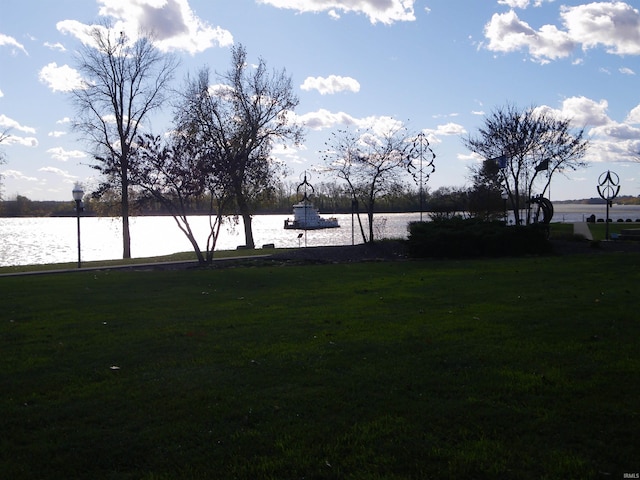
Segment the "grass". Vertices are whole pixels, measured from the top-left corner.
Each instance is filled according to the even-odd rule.
[[[551,238],[570,238],[573,234],[573,223],[551,223]],[[606,224],[603,222],[587,223],[594,241],[601,241],[606,239]],[[629,229],[640,229],[640,223],[632,222],[609,222],[609,234],[620,234],[622,230]]]
[[[128,259],[100,260],[101,261],[82,261],[81,266],[84,268],[92,268],[126,266],[132,266],[150,263],[173,262],[197,262],[197,257],[193,251],[187,252],[180,252],[168,255],[151,257],[143,257]],[[40,264],[9,266],[0,267],[0,274],[10,274],[24,272],[35,272],[73,269],[77,268],[77,262],[69,262],[67,263]],[[232,258],[239,256],[250,256],[270,254],[274,253],[275,249],[247,249],[245,250],[226,250],[216,251],[213,259]]]
[[[640,472],[640,421],[638,408],[640,363],[638,351],[640,292],[639,255],[605,255],[457,261],[420,261],[284,267],[272,266],[180,271],[99,271],[0,279],[3,298],[0,328],[1,369],[0,470],[5,478],[182,479],[228,478],[241,479],[409,479],[442,478],[511,479],[622,478],[623,472]]]
[[[620,234],[622,230],[629,229],[640,229],[640,224],[635,222],[609,222],[609,234]],[[588,225],[591,232],[594,240],[604,240],[606,237],[606,224],[603,222],[598,222],[596,223],[589,223]]]

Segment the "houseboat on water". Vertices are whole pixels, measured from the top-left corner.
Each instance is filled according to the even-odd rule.
[[[324,218],[320,216],[318,211],[309,198],[308,191],[314,192],[312,185],[307,180],[307,176],[305,172],[304,181],[297,187],[297,194],[300,195],[301,189],[303,193],[299,203],[293,205],[293,220],[287,218],[284,222],[284,229],[301,230],[314,230],[341,227],[335,217],[328,218]]]

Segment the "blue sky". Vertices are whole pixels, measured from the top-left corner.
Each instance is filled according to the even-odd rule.
[[[507,104],[548,108],[584,127],[592,144],[587,157],[590,167],[553,180],[551,200],[597,197],[597,177],[604,171],[613,170],[621,177],[621,195],[640,195],[640,13],[634,1],[595,2],[548,0],[25,0],[3,0],[0,18],[0,132],[8,130],[10,137],[0,145],[7,163],[0,166],[4,179],[4,199],[20,194],[34,200],[70,200],[74,182],[80,181],[89,189],[97,183],[86,143],[69,128],[74,112],[68,91],[78,79],[73,53],[81,46],[79,35],[86,26],[109,19],[134,36],[141,26],[154,29],[161,40],[157,47],[178,54],[181,63],[173,85],[179,89],[185,77],[208,65],[213,72],[229,69],[231,44],[244,44],[251,62],[262,57],[270,68],[287,69],[300,100],[295,116],[307,126],[305,143],[297,148],[277,149],[274,153],[292,169],[291,181],[297,179],[301,172],[323,165],[320,153],[334,128],[374,127],[400,122],[412,130],[426,132],[436,155],[436,171],[427,185],[430,189],[469,184],[468,167],[479,160],[464,148],[461,139],[482,125],[484,115]],[[155,134],[169,129],[170,108],[149,118]]]

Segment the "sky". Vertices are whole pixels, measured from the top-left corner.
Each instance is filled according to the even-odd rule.
[[[299,100],[294,116],[305,125],[305,140],[301,145],[275,149],[273,154],[290,168],[290,182],[324,165],[321,153],[334,130],[402,125],[413,131],[424,131],[436,156],[435,171],[426,185],[428,189],[470,185],[469,167],[481,160],[464,147],[463,138],[477,133],[487,115],[504,106],[544,107],[584,129],[591,144],[586,157],[589,167],[554,178],[549,195],[552,201],[597,197],[598,177],[609,169],[620,176],[620,195],[640,196],[640,5],[635,1],[506,0],[0,0],[0,131],[10,135],[0,146],[6,162],[1,166],[4,199],[25,196],[32,200],[70,200],[74,182],[81,182],[88,191],[98,184],[88,143],[70,128],[75,112],[69,91],[80,83],[75,54],[81,47],[82,32],[89,26],[109,20],[121,31],[134,35],[142,28],[156,32],[158,49],[175,55],[181,60],[172,86],[179,89],[187,77],[206,67],[221,74],[230,68],[231,46],[243,44],[251,63],[263,59],[269,69],[286,69]],[[154,135],[170,130],[171,105],[149,117]],[[311,172],[311,183],[332,180]]]

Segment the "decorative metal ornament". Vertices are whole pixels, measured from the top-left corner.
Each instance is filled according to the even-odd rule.
[[[620,190],[619,177],[616,173],[611,171],[608,171],[603,173],[599,176],[597,189],[600,196],[609,203],[617,196]]]
[[[608,171],[603,173],[599,176],[597,189],[600,196],[602,198],[606,201],[606,221],[605,236],[606,240],[609,240],[609,209],[612,205],[612,201],[618,194],[620,190],[619,177],[615,172]]]

